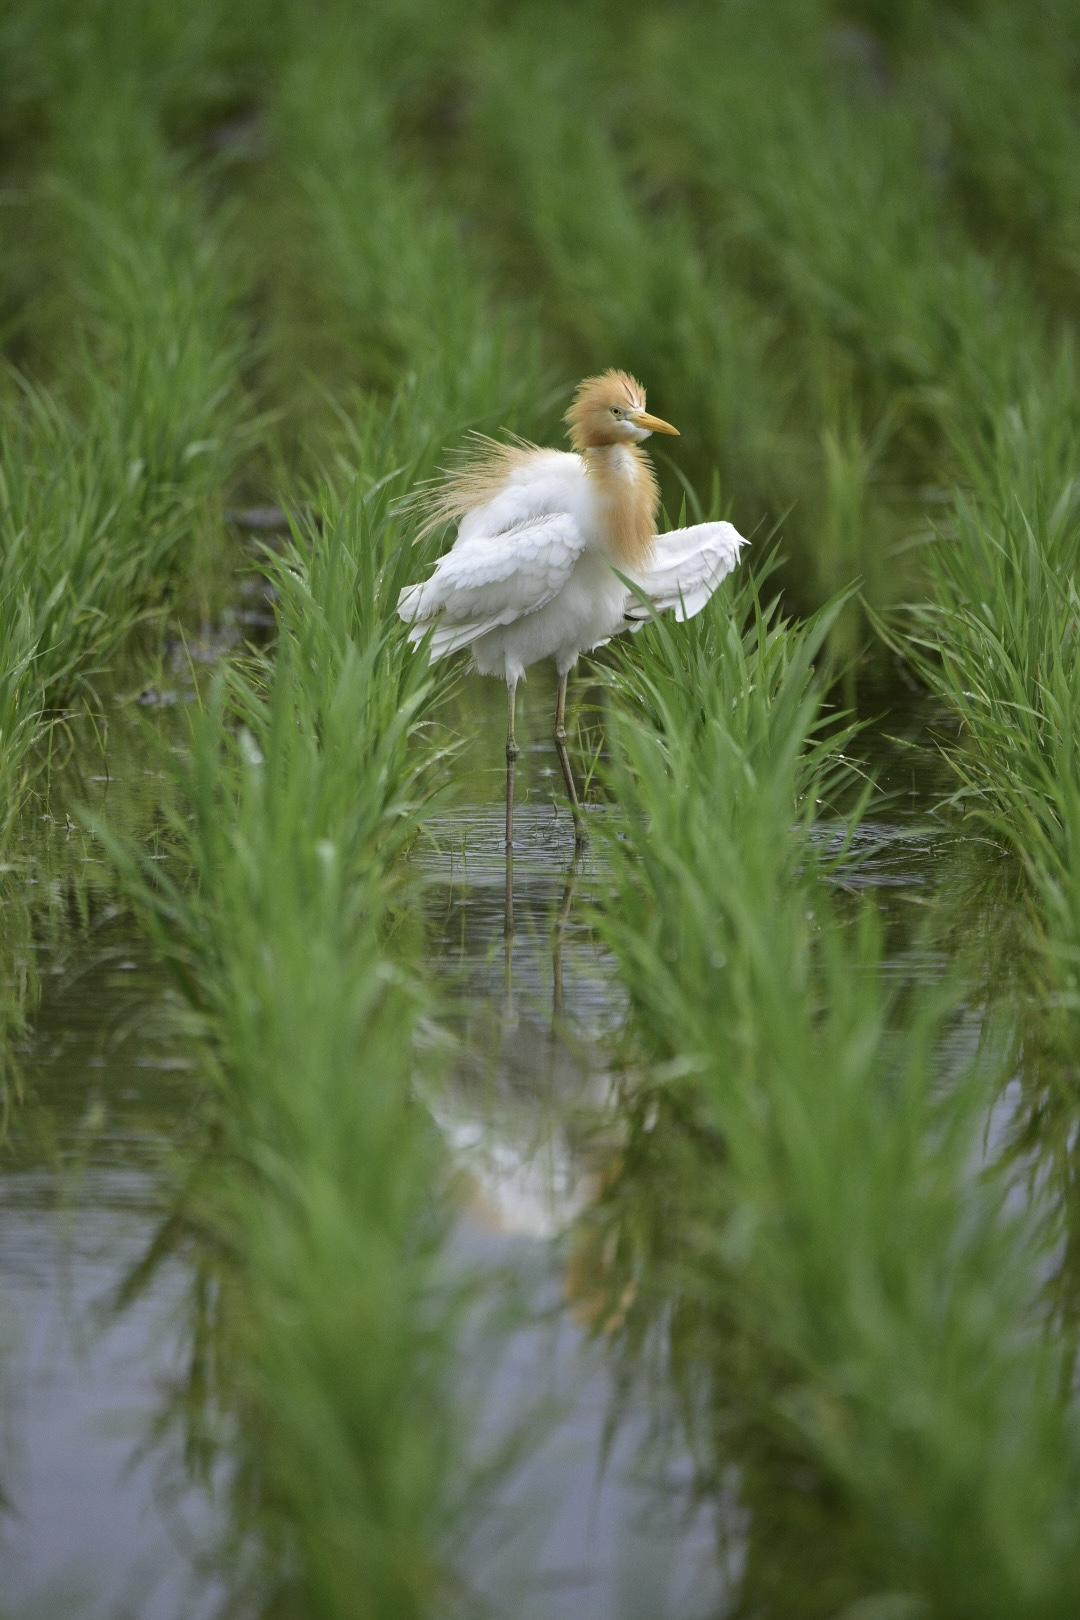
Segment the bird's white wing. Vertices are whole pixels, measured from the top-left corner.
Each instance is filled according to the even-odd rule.
[[[658,535],[650,567],[639,579],[654,612],[673,612],[678,622],[683,622],[697,615],[704,607],[720,583],[736,567],[741,549],[747,542],[729,522],[711,522]],[[650,618],[650,607],[639,600],[632,600],[626,614],[632,630],[638,629]]]
[[[496,628],[508,625],[546,606],[566,584],[586,544],[577,520],[566,511],[521,521],[497,534],[476,534],[461,539],[441,558],[427,581],[403,589],[398,602],[398,615],[413,626],[409,640],[418,641],[431,630],[430,654],[435,660],[466,646]]]

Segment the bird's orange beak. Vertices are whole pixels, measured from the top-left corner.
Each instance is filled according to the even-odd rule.
[[[680,436],[679,430],[671,424],[646,412],[642,411],[634,414],[632,419],[635,424],[652,432],[673,436]]]

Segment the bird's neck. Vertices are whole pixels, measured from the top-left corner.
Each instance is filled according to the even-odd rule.
[[[636,445],[620,444],[589,447],[584,452],[586,469],[599,497],[602,528],[607,547],[618,565],[629,570],[646,566],[653,550],[659,494],[651,461]]]

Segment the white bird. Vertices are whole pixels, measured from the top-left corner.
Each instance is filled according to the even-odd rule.
[[[415,644],[426,640],[433,661],[468,647],[478,672],[503,678],[508,687],[506,846],[512,848],[515,763],[518,755],[514,722],[517,684],[531,664],[553,657],[558,677],[554,738],[580,844],[586,836],[566,743],[565,713],[568,676],[581,653],[598,647],[623,630],[640,628],[653,611],[671,611],[680,622],[696,616],[737,561],[744,539],[729,522],[712,522],[657,535],[658,490],[651,462],[639,446],[652,432],[678,436],[678,429],[645,411],[645,389],[627,372],[611,370],[581,382],[566,416],[572,452],[545,449],[522,440],[506,444],[476,434],[474,446],[436,488],[423,491],[415,504],[427,515],[417,539],[456,521],[457,538],[426,581],[403,589],[397,606]]]

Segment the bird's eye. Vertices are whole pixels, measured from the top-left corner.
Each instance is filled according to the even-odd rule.
[[[623,417],[624,413],[619,407],[611,407],[611,413],[615,418],[619,419]]]

